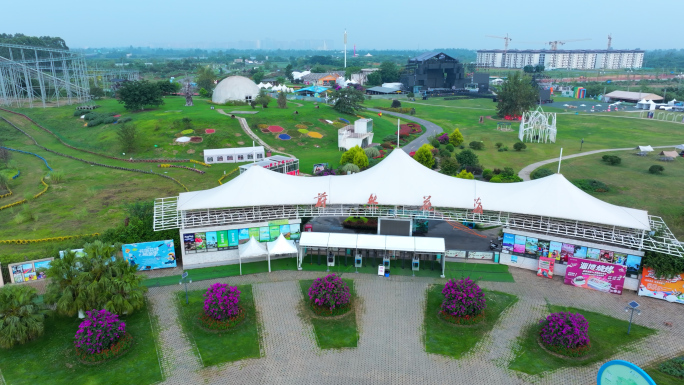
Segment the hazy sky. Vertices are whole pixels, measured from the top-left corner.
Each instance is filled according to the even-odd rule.
[[[544,48],[543,41],[586,38],[590,41],[571,42],[559,48],[572,49],[601,49],[606,47],[608,34],[612,32],[614,49],[640,48],[644,49],[682,48],[678,36],[684,2],[680,0],[656,3],[640,0],[607,1],[603,0],[485,0],[464,2],[449,0],[416,1],[388,0],[257,0],[253,1],[171,0],[69,0],[25,2],[7,0],[0,5],[1,15],[0,32],[62,37],[72,48],[125,46],[233,48],[232,42],[251,41],[261,40],[264,48],[268,39],[277,41],[326,40],[328,48],[341,48],[344,28],[348,29],[348,47],[355,45],[360,49],[405,49],[458,48],[481,49],[503,48],[503,40],[484,37],[488,35],[504,36],[507,32],[513,39],[509,48]]]

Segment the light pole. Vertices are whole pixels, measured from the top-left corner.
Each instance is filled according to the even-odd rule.
[[[187,279],[188,277],[188,272],[184,272],[181,277],[181,280],[179,281],[179,285],[183,285],[181,284],[185,283],[186,305],[189,304],[188,292],[188,288],[187,287],[188,283],[192,283],[192,279]]]
[[[631,328],[632,320],[635,310],[637,313],[637,315],[640,315],[641,311],[637,309],[640,305],[635,301],[631,301],[625,309],[626,313],[631,311],[629,324],[628,328],[628,332],[627,334],[629,335]]]

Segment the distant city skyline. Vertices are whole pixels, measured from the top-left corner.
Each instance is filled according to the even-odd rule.
[[[425,3],[348,0],[341,7],[339,2],[322,0],[312,7],[310,1],[294,0],[287,2],[265,1],[258,3],[197,0],[190,4],[176,0],[159,3],[129,0],[118,0],[114,10],[110,3],[86,2],[82,0],[63,0],[58,2],[38,1],[38,11],[27,8],[27,3],[11,2],[3,5],[3,20],[0,33],[20,33],[37,36],[60,36],[73,48],[104,47],[128,47],[227,49],[322,49],[323,40],[329,50],[342,50],[344,29],[348,31],[348,50],[390,49],[430,50],[436,47],[476,49],[504,49],[504,40],[485,36],[511,36],[510,49],[538,49],[549,48],[542,42],[588,39],[559,45],[558,49],[606,49],[608,34],[612,34],[614,49],[678,49],[677,30],[679,16],[684,10],[684,2],[670,3],[649,17],[645,17],[642,1],[624,0],[618,4],[585,0],[576,0],[564,3],[521,0],[515,1],[491,0],[486,3],[463,3],[440,0]],[[28,10],[31,14],[30,18],[23,17]]]

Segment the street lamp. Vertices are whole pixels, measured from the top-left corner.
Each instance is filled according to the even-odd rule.
[[[640,315],[641,311],[637,309],[640,305],[635,301],[631,301],[625,309],[625,312],[629,312],[631,311],[629,324],[628,328],[628,332],[627,334],[629,335],[631,328],[632,320],[635,310],[637,313],[637,315]]]
[[[188,288],[187,287],[188,283],[192,283],[192,279],[187,279],[188,277],[188,272],[184,272],[181,277],[181,280],[179,281],[179,285],[183,285],[181,284],[185,283],[186,305],[189,304],[188,292]]]

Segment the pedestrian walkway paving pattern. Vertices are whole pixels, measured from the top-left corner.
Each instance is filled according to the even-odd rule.
[[[651,299],[639,298],[631,291],[619,296],[563,285],[562,279],[547,280],[538,278],[530,271],[512,269],[516,283],[494,282],[481,282],[482,287],[518,295],[519,301],[503,313],[497,324],[466,356],[459,360],[426,353],[422,339],[422,329],[426,292],[430,284],[443,284],[446,280],[421,277],[395,276],[387,278],[363,274],[345,274],[344,278],[354,279],[360,306],[357,316],[360,336],[358,347],[338,350],[322,350],[317,347],[312,326],[299,316],[303,298],[297,281],[324,276],[324,272],[285,271],[194,282],[188,286],[192,290],[202,289],[217,281],[234,285],[253,284],[263,342],[262,357],[203,369],[192,343],[183,333],[178,320],[178,309],[174,301],[178,286],[154,287],[148,291],[153,313],[160,322],[160,335],[163,354],[162,363],[166,377],[164,384],[453,384],[593,384],[601,362],[583,367],[565,368],[535,376],[531,376],[507,369],[508,364],[514,357],[517,338],[525,328],[545,316],[547,303],[595,311],[620,319],[626,319],[624,306],[632,300],[638,300],[642,314],[634,322],[659,330],[656,335],[628,347],[611,358],[626,360],[642,366],[680,354],[684,349],[684,326],[681,306]]]

